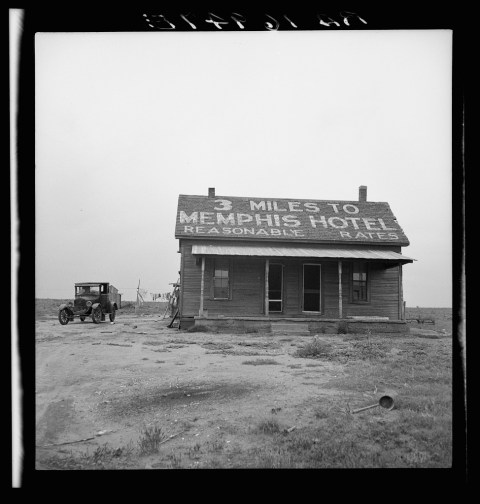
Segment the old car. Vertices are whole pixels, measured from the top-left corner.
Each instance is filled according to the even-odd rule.
[[[77,317],[83,322],[86,318],[91,316],[94,323],[99,323],[105,320],[105,315],[109,313],[109,318],[112,323],[115,319],[116,311],[121,308],[121,295],[115,287],[107,282],[86,282],[75,284],[75,297],[73,302],[61,304],[59,308],[58,317],[60,324],[65,325],[72,321]]]

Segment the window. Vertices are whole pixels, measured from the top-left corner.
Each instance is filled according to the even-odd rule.
[[[359,262],[354,262],[352,266],[352,302],[368,302],[368,272],[367,263]]]
[[[87,294],[98,295],[100,294],[99,286],[77,286],[76,289],[76,294],[79,295],[83,295]]]
[[[215,259],[214,262],[213,290],[213,299],[229,299],[229,264],[228,259],[221,258],[223,259]]]

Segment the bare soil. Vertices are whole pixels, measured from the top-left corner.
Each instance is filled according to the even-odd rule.
[[[346,361],[341,359],[301,359],[294,353],[313,338],[291,335],[273,337],[262,333],[243,334],[217,334],[185,331],[167,327],[170,318],[162,318],[163,308],[152,302],[150,309],[136,315],[131,306],[119,311],[114,323],[75,320],[64,327],[57,321],[56,302],[37,300],[36,328],[36,469],[75,469],[92,468],[146,468],[245,467],[251,464],[246,457],[259,445],[259,431],[268,429],[269,423],[286,435],[319,424],[319,409],[337,416],[348,407],[360,407],[376,401],[389,388],[360,392],[341,385],[346,377]],[[141,441],[146,442],[145,431],[154,426],[161,430],[160,445],[150,453],[141,450]],[[451,334],[451,322],[444,316],[444,325],[425,328],[441,337]],[[349,345],[340,335],[318,335],[326,344]],[[390,351],[399,352],[400,343],[413,339],[411,336],[396,336]],[[394,410],[387,413],[392,420],[399,413]]]

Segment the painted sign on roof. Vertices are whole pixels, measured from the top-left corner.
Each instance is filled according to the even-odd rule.
[[[175,234],[176,238],[197,238],[247,240],[296,241],[322,243],[375,243],[402,246],[409,245],[409,241],[386,202],[353,201],[329,201],[294,199],[268,199],[220,196],[210,197],[205,196],[179,195]]]

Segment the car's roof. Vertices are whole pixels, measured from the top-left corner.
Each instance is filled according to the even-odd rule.
[[[110,282],[81,282],[79,283],[75,283],[75,286],[97,286],[100,284],[107,284]]]

